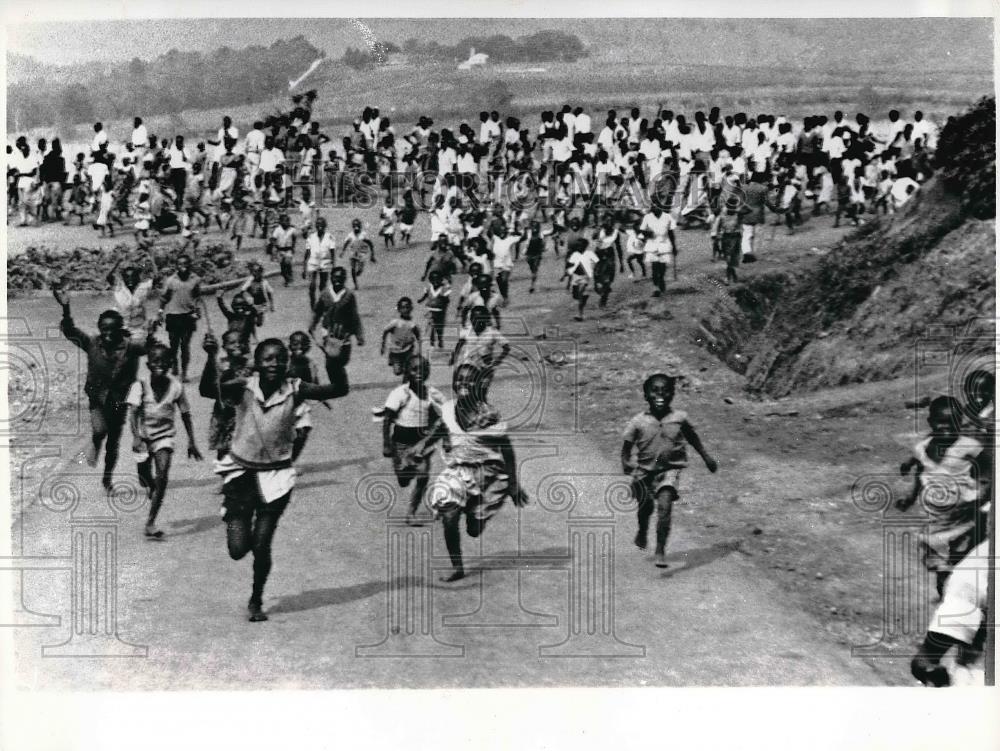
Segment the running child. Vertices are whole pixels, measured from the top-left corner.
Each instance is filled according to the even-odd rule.
[[[425,286],[422,296],[418,299],[417,303],[426,302],[430,333],[430,346],[434,348],[436,340],[438,348],[444,348],[443,337],[447,314],[447,309],[450,301],[451,287],[448,279],[443,278],[440,272],[436,270],[431,270],[428,275],[428,281]]]
[[[469,300],[472,294],[476,291],[475,282],[478,277],[484,273],[482,264],[478,262],[471,262],[468,268],[469,275],[466,281],[460,289],[457,304],[460,325],[464,326],[467,320],[469,309]]]
[[[383,207],[380,219],[379,234],[383,239],[385,249],[388,250],[390,246],[395,248],[396,217],[397,213],[394,204],[390,203]]]
[[[263,591],[272,566],[271,548],[274,534],[281,516],[289,504],[297,473],[292,464],[296,439],[297,407],[307,400],[323,400],[340,395],[336,385],[317,385],[288,377],[289,352],[279,339],[266,339],[257,345],[254,354],[254,374],[222,382],[218,392],[208,396],[221,396],[236,403],[236,420],[230,452],[216,464],[215,471],[223,477],[224,499],[221,511],[227,527],[227,545],[231,558],[239,560],[253,552],[253,585],[248,607],[248,619],[252,622],[267,621],[267,616],[263,610]]]
[[[492,278],[486,274],[481,274],[473,280],[473,288],[466,299],[466,311],[470,313],[473,307],[480,306],[485,307],[492,317],[497,330],[501,330],[501,318],[500,314],[501,300],[498,294],[494,294]],[[465,326],[467,318],[460,323]]]
[[[128,419],[133,435],[133,447],[140,485],[146,488],[150,499],[150,507],[145,529],[145,537],[153,539],[163,539],[164,533],[156,527],[156,520],[164,498],[169,476],[175,433],[175,412],[179,411],[189,440],[187,456],[197,461],[202,459],[195,440],[189,405],[181,381],[169,374],[171,358],[169,348],[161,344],[154,344],[147,351],[148,377],[137,380],[131,386],[126,402],[129,408]]]
[[[401,239],[407,248],[410,246],[412,230],[416,220],[417,214],[417,209],[414,204],[411,192],[407,191],[404,195],[404,203],[400,210],[399,223],[399,227]]]
[[[492,255],[497,284],[502,301],[502,306],[506,307],[509,303],[509,282],[515,259],[516,248],[523,239],[520,235],[509,235],[505,222],[498,228],[498,232],[492,236]]]
[[[356,291],[358,287],[358,280],[364,269],[366,247],[371,259],[372,264],[376,263],[373,244],[362,227],[360,219],[353,219],[352,224],[352,231],[346,236],[341,253],[341,258],[350,251],[350,266],[352,282]]]
[[[221,370],[216,360],[220,342],[211,334],[206,334],[203,341],[203,348],[208,355],[199,384],[199,393],[202,397],[215,399],[209,427],[209,448],[216,451],[216,458],[221,459],[229,452],[235,423],[235,402],[216,397],[218,384],[242,377],[248,377],[251,373],[248,344],[237,331],[229,330],[222,334],[221,344],[226,356],[226,365]]]
[[[726,285],[738,282],[736,269],[739,265],[741,258],[742,219],[739,210],[739,199],[732,195],[726,202],[724,210],[715,217],[712,229],[718,239],[720,256],[726,261]]]
[[[487,391],[496,371],[512,350],[509,342],[498,329],[490,326],[491,318],[490,311],[485,306],[477,305],[470,310],[470,323],[460,332],[458,341],[449,361],[449,366],[473,365],[483,380],[484,395]]]
[[[263,277],[264,269],[258,262],[251,262],[247,265],[252,275],[240,286],[239,290],[253,307],[255,311],[255,325],[258,329],[263,326],[265,310],[275,312],[273,287]]]
[[[419,355],[408,360],[405,382],[389,393],[382,411],[383,425],[383,456],[392,459],[393,468],[400,486],[405,489],[412,481],[413,485],[407,517],[408,524],[416,525],[416,513],[424,496],[429,481],[430,463],[430,448],[427,444],[427,437],[436,430],[445,400],[442,394],[436,389],[427,385],[430,372],[430,363],[427,358]]]
[[[629,271],[629,278],[634,280],[635,276],[634,271],[635,268],[634,263],[639,269],[644,280],[647,275],[646,267],[644,262],[645,246],[645,240],[640,228],[640,221],[636,220],[626,230],[626,261]]]
[[[397,303],[397,310],[399,317],[392,320],[382,332],[380,350],[380,354],[384,356],[386,352],[386,339],[390,337],[390,344],[388,350],[388,363],[397,377],[406,373],[408,361],[415,353],[419,353],[421,338],[419,326],[412,320],[413,304],[411,298],[403,296]]]
[[[567,251],[569,254],[566,261],[566,272],[570,279],[572,295],[578,306],[578,311],[573,319],[577,321],[583,321],[584,308],[589,297],[587,293],[589,287],[595,282],[594,271],[600,259],[594,251],[590,249],[588,241],[582,238],[578,238],[569,246]]]
[[[685,412],[671,408],[675,390],[675,378],[658,372],[644,380],[643,392],[649,408],[632,418],[624,428],[621,461],[623,472],[631,477],[632,492],[637,501],[638,527],[635,543],[640,549],[646,549],[649,520],[655,506],[657,511],[655,565],[660,568],[666,568],[665,549],[670,530],[673,503],[678,499],[680,471],[687,466],[686,444],[690,444],[702,459],[710,472],[715,473],[718,468],[717,462],[706,452],[697,433],[688,420]]]
[[[470,537],[479,537],[489,521],[509,499],[518,507],[526,506],[529,501],[518,480],[516,458],[508,434],[508,428],[498,411],[487,402],[487,381],[473,365],[465,364],[455,369],[453,377],[453,398],[441,406],[441,422],[431,435],[410,449],[411,453],[419,455],[429,446],[442,438],[445,467],[428,488],[427,503],[436,517],[442,520],[445,542],[454,570],[440,579],[445,582],[457,581],[465,576],[461,545],[461,521],[464,516],[466,529]]]
[[[105,458],[102,482],[107,491],[111,489],[113,473],[117,461],[120,437],[127,417],[126,397],[138,373],[139,360],[155,342],[153,338],[154,327],[150,326],[144,343],[132,341],[126,333],[122,316],[117,310],[104,310],[97,319],[98,334],[87,334],[77,327],[72,318],[69,297],[59,284],[54,284],[52,288],[53,296],[62,309],[61,331],[69,341],[87,354],[87,373],[84,389],[88,399],[91,428],[91,440],[82,456],[90,467],[96,467],[101,446],[105,447]]]
[[[535,289],[542,256],[545,249],[545,240],[541,229],[541,225],[537,222],[531,222],[530,229],[530,234],[525,253],[525,258],[530,271],[531,277],[529,293],[534,293]]]
[[[288,213],[282,213],[279,217],[278,224],[272,232],[268,242],[268,256],[273,259],[276,253],[278,258],[281,274],[284,280],[284,286],[290,286],[293,278],[293,262],[295,245],[298,234],[298,230],[291,224]]]
[[[432,246],[421,280],[425,281],[432,272],[436,272],[439,277],[446,280],[450,284],[452,279],[458,268],[455,256],[445,236],[441,236]]]
[[[256,327],[257,313],[245,295],[241,291],[232,297],[231,308],[225,304],[224,293],[220,288],[216,293],[217,304],[227,321],[227,331],[234,332],[247,347],[252,340],[256,340]]]
[[[910,494],[898,500],[895,507],[904,512],[920,499],[923,511],[930,516],[928,530],[919,542],[925,567],[935,575],[938,594],[943,594],[944,585],[954,566],[984,538],[989,497],[983,495],[980,483],[989,481],[979,476],[978,461],[983,450],[983,444],[974,436],[961,434],[962,410],[957,398],[940,395],[929,403],[927,421],[932,433],[916,445],[913,456],[901,465],[900,472],[905,477],[913,470],[914,482]]]

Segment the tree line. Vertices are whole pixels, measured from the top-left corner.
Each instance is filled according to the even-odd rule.
[[[467,37],[452,45],[441,44],[435,41],[423,42],[413,38],[406,40],[401,48],[392,42],[378,42],[371,48],[357,49],[349,46],[340,61],[344,64],[354,68],[364,68],[386,63],[389,54],[402,52],[415,61],[451,62],[464,60],[468,57],[470,49],[489,55],[491,62],[572,62],[588,54],[580,39],[574,35],[554,30],[544,30],[514,39],[505,35],[497,35],[478,37]]]
[[[12,132],[42,125],[79,123],[173,113],[188,109],[201,109],[266,101],[287,92],[289,80],[297,77],[316,59],[325,55],[300,35],[288,40],[279,40],[267,47],[256,45],[238,49],[222,47],[210,53],[170,51],[150,60],[134,58],[130,61],[105,65],[38,66],[31,73],[31,60],[22,58],[18,62],[23,75],[8,86],[7,129]]]

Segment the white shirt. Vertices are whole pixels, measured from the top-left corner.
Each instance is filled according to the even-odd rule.
[[[321,268],[325,266],[329,267],[332,263],[333,253],[335,252],[336,244],[333,235],[327,230],[321,239],[316,232],[311,233],[308,238],[309,256],[309,264]]]
[[[645,157],[647,161],[652,161],[656,160],[660,157],[661,151],[660,144],[656,139],[646,138],[641,143],[639,149],[640,153]]]
[[[108,173],[109,169],[107,165],[101,161],[96,161],[87,166],[87,172],[91,179],[92,188],[96,190],[102,186]]]
[[[652,236],[647,239],[646,250],[650,255],[659,257],[671,253],[673,248],[669,238],[668,232],[676,229],[676,222],[668,212],[662,212],[658,218],[651,211],[644,216],[639,231],[651,233]]]
[[[458,158],[457,165],[459,173],[466,174],[475,174],[478,170],[478,166],[476,161],[471,152],[468,151]]]
[[[597,144],[608,153],[611,154],[614,144],[614,130],[605,124],[597,139]]]
[[[513,247],[521,240],[521,236],[517,235],[509,235],[503,238],[494,235],[492,244],[493,256],[493,264],[495,269],[508,271],[512,270],[514,261],[512,251]]]
[[[555,161],[562,162],[569,160],[571,158],[573,150],[573,142],[568,136],[565,138],[557,141],[553,141],[553,158]]]
[[[108,141],[108,136],[106,131],[103,130],[96,133],[92,141],[91,150],[92,152],[99,151],[102,144],[106,144]]]
[[[146,126],[144,124],[140,124],[139,126],[133,129],[131,137],[131,142],[134,147],[146,147],[148,144],[148,134]]]
[[[892,188],[890,193],[895,207],[900,208],[911,198],[913,194],[907,194],[907,188],[912,187],[919,189],[919,183],[908,177],[903,177],[894,181]]]
[[[116,281],[113,296],[115,303],[115,308],[124,318],[126,327],[136,330],[146,324],[146,316],[145,305],[153,286],[153,280],[149,279],[139,282],[134,291],[130,291],[119,277]]]
[[[259,167],[262,172],[271,172],[275,170],[277,166],[285,161],[284,156],[282,151],[276,147],[272,147],[261,152],[260,162]]]
[[[584,112],[583,112],[575,116],[575,133],[586,134],[591,133],[592,125],[591,117]]]
[[[244,147],[247,154],[261,154],[264,149],[265,135],[262,130],[254,129],[247,133]]]
[[[36,155],[30,152],[26,157],[19,149],[15,148],[13,152],[10,156],[10,166],[23,175],[26,175],[39,167],[39,161]]]
[[[640,139],[639,139],[641,124],[641,119],[637,118],[629,121],[628,129],[629,133],[629,143],[638,143]]]
[[[500,138],[501,134],[500,123],[491,119],[481,124],[480,133],[480,143],[487,143],[496,138]]]
[[[187,169],[189,166],[189,160],[185,149],[178,149],[175,144],[170,146],[169,153],[169,163],[170,169]]]
[[[733,126],[729,127],[723,126],[723,137],[727,146],[731,148],[740,144],[741,138],[740,128],[734,124]]]
[[[570,269],[571,273],[575,273],[575,269],[580,266],[588,278],[593,279],[594,273],[594,269],[599,260],[596,253],[588,248],[584,252],[576,251],[572,253],[567,262],[567,268]]]
[[[571,140],[576,132],[576,118],[572,113],[568,112],[563,114],[562,119],[563,123],[566,125],[567,135]]]
[[[439,415],[442,406],[446,400],[439,390],[431,386],[427,386],[427,399],[420,399],[408,384],[403,383],[392,390],[386,399],[385,408],[396,413],[395,424],[401,427],[413,428],[428,427],[430,419],[430,408],[432,404],[437,408]]]

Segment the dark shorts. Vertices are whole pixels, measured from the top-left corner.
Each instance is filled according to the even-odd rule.
[[[240,517],[249,517],[267,508],[280,515],[286,508],[290,500],[291,492],[269,503],[265,502],[260,493],[255,472],[249,471],[225,483],[223,487],[223,521],[227,522]]]
[[[193,314],[167,314],[165,317],[165,327],[168,335],[182,337],[193,335],[197,327],[197,320]]]
[[[127,405],[123,404],[109,404],[101,406],[90,405],[90,419],[92,432],[96,434],[120,434],[126,421],[127,413]]]
[[[405,369],[413,354],[412,349],[399,352],[388,352],[388,364],[391,366],[398,366]]]

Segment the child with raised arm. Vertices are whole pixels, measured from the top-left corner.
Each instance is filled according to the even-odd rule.
[[[409,450],[418,456],[431,444],[442,438],[445,467],[430,485],[426,494],[427,504],[443,524],[445,542],[453,567],[451,574],[441,578],[446,582],[457,581],[465,576],[461,547],[461,521],[464,516],[467,533],[474,538],[480,535],[488,522],[508,499],[519,507],[526,505],[528,500],[518,481],[516,458],[508,434],[508,429],[499,412],[487,402],[487,389],[481,372],[467,364],[456,368],[453,377],[453,398],[441,406],[441,423],[429,437]]]
[[[216,292],[217,303],[227,322],[227,330],[236,333],[247,346],[252,340],[256,340],[256,327],[257,313],[244,294],[240,292],[233,296],[231,306],[226,306],[223,290],[219,289]]]
[[[87,373],[84,389],[88,399],[91,428],[91,440],[83,456],[89,466],[96,467],[101,446],[105,446],[105,461],[102,482],[107,491],[111,489],[113,473],[117,461],[120,437],[127,417],[126,397],[138,373],[139,360],[155,342],[153,338],[154,326],[149,327],[145,343],[135,342],[126,334],[121,314],[115,310],[105,310],[97,319],[97,334],[88,334],[77,327],[72,318],[68,293],[58,285],[52,285],[53,296],[62,309],[61,330],[66,338],[87,355]]]
[[[673,503],[678,499],[680,471],[687,466],[686,444],[690,444],[702,459],[710,472],[717,472],[718,465],[702,446],[699,436],[688,420],[685,412],[672,408],[676,378],[660,373],[648,377],[642,386],[648,409],[632,418],[624,428],[621,461],[623,472],[632,477],[632,491],[638,505],[638,530],[634,543],[641,549],[646,549],[649,520],[655,506],[657,511],[655,565],[660,568],[666,568],[665,549],[670,530]]]
[[[227,527],[227,542],[230,557],[237,561],[253,552],[253,585],[248,607],[248,619],[253,622],[267,621],[263,608],[263,590],[272,566],[271,549],[273,537],[280,518],[290,501],[296,475],[293,462],[299,406],[306,400],[323,400],[341,395],[337,386],[312,384],[288,377],[289,354],[285,344],[277,339],[265,339],[254,350],[254,374],[222,382],[217,392],[209,395],[231,400],[236,404],[235,427],[230,451],[216,466],[216,472],[222,476],[224,485],[223,519]]]
[[[258,329],[263,326],[265,311],[275,312],[273,287],[263,278],[264,268],[257,262],[251,262],[248,266],[251,274],[238,289],[253,307],[255,314],[255,325]]]
[[[152,539],[163,539],[164,533],[156,527],[156,520],[164,498],[169,476],[175,433],[175,412],[179,410],[189,441],[187,456],[199,462],[202,458],[195,441],[189,406],[181,381],[169,374],[171,360],[169,348],[161,344],[153,344],[147,352],[148,377],[136,380],[132,385],[126,400],[129,407],[129,422],[133,435],[133,447],[140,484],[146,488],[150,499],[150,507],[145,529],[145,537]]]
[[[208,355],[199,385],[199,393],[202,397],[215,399],[210,420],[209,435],[209,448],[216,451],[216,458],[221,459],[228,453],[235,424],[235,402],[218,397],[217,384],[241,377],[249,377],[251,370],[249,360],[249,348],[247,343],[236,331],[230,330],[223,333],[221,343],[226,359],[225,367],[220,369],[217,359],[220,344],[212,334],[205,334],[203,348]]]
[[[407,518],[408,524],[416,524],[415,516],[429,482],[430,452],[426,439],[437,427],[445,399],[438,390],[426,384],[430,371],[430,363],[425,357],[417,355],[407,363],[406,381],[390,393],[381,412],[383,419],[383,456],[391,459],[400,487],[405,488],[412,482],[413,486]]]
[[[388,350],[388,363],[396,376],[403,375],[407,370],[407,365],[411,357],[420,350],[421,338],[420,327],[412,320],[413,304],[411,298],[403,296],[397,303],[397,310],[399,317],[392,320],[382,332],[380,350],[380,354],[384,356],[386,352],[386,339],[390,338],[390,344]]]

